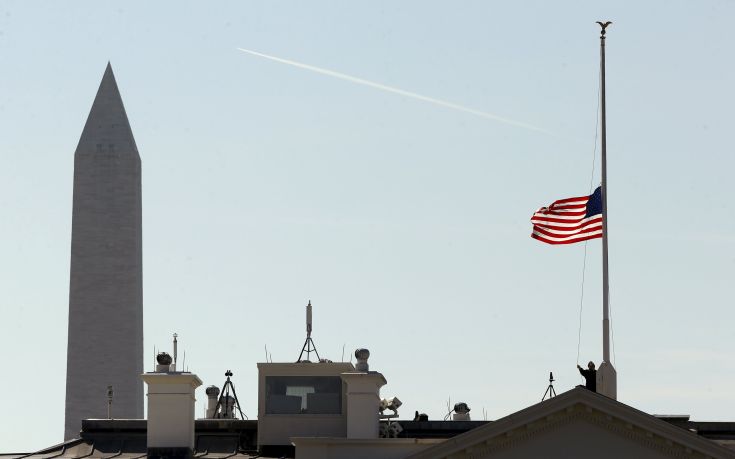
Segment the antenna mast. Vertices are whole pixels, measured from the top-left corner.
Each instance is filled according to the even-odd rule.
[[[177,333],[174,333],[173,336],[173,358],[174,368],[176,368],[177,358]]]
[[[315,352],[318,362],[320,358],[313,341],[311,337],[312,327],[312,306],[309,299],[308,305],[306,307],[306,330],[307,334],[306,339],[298,359],[296,363],[303,362],[310,362],[310,352]],[[305,351],[307,355],[305,360],[302,360],[302,356]]]
[[[113,392],[113,386],[108,384],[107,389],[107,400],[108,404],[107,409],[107,417],[108,419],[112,419],[112,414]]]

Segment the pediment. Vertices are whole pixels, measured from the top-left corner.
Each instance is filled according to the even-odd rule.
[[[619,402],[581,388],[577,388],[565,393],[448,440],[414,455],[410,459],[449,458],[495,458],[510,459],[535,457],[552,458],[593,457],[601,459],[628,458],[735,458],[735,452],[706,439]]]

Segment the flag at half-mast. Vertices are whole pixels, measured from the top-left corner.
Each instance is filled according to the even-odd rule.
[[[548,244],[568,244],[602,237],[602,222],[603,216],[601,187],[598,187],[591,195],[557,200],[548,207],[543,207],[533,214],[531,221],[533,225],[532,237]]]

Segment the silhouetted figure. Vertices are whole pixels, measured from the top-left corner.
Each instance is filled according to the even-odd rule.
[[[580,373],[585,379],[586,382],[585,387],[591,391],[596,392],[596,372],[595,365],[591,360],[588,364],[588,369],[586,370],[581,367],[582,366],[576,365]]]
[[[415,416],[413,420],[416,421],[428,421],[428,415],[424,413],[420,413],[417,411],[415,411]]]

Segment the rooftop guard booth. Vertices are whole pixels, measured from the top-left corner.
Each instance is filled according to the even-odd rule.
[[[319,363],[300,362],[296,363],[258,363],[259,378],[258,401],[258,445],[262,447],[291,445],[290,437],[346,437],[346,410],[347,406],[345,385],[340,375],[343,373],[354,372],[356,368],[350,363],[317,362]]]

